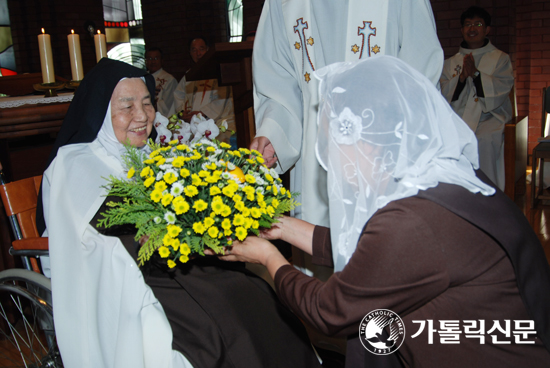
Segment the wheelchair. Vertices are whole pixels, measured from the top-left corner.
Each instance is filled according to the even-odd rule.
[[[3,179],[2,170],[0,165],[0,195],[15,238],[9,252],[13,256],[20,256],[25,269],[9,269],[0,272],[0,366],[27,367],[39,368],[44,367],[58,368],[63,366],[55,336],[50,279],[41,274],[38,258],[48,255],[47,238],[41,238],[36,228],[35,215],[37,196],[42,176],[30,178],[6,184]]]

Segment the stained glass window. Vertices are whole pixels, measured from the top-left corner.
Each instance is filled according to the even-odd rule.
[[[228,20],[230,36],[229,42],[241,42],[243,34],[243,7],[242,0],[227,0],[228,16]]]

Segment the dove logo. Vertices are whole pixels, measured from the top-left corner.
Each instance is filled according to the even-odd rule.
[[[405,327],[403,321],[397,314],[390,310],[382,309],[378,309],[366,314],[359,326],[359,337],[361,342],[365,349],[374,354],[379,355],[386,355],[391,354],[400,348],[405,338]]]

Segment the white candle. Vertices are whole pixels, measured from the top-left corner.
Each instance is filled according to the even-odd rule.
[[[42,75],[43,79],[43,83],[55,83],[55,77],[51,45],[50,36],[49,34],[45,34],[44,28],[42,28],[42,34],[38,35],[38,39],[40,55]]]
[[[106,57],[107,57],[106,40],[106,39],[105,35],[100,33],[100,30],[97,30],[98,34],[94,35],[94,41],[95,45],[96,55],[97,62],[99,62],[101,58]]]
[[[82,62],[80,42],[79,36],[78,34],[74,34],[74,30],[71,30],[71,34],[67,35],[69,48],[71,65],[72,79],[74,81],[78,81],[82,80],[84,76]]]

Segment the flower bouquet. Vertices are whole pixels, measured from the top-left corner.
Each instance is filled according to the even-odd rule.
[[[125,224],[134,224],[137,229],[136,240],[149,237],[139,250],[138,261],[141,266],[157,251],[161,258],[165,259],[169,268],[174,268],[179,263],[186,263],[192,254],[204,255],[204,250],[209,247],[217,254],[223,254],[225,246],[230,246],[237,239],[242,241],[250,234],[258,235],[261,228],[271,228],[277,217],[299,205],[295,199],[295,195],[283,187],[275,170],[266,168],[261,153],[243,148],[232,150],[229,144],[202,138],[198,141],[183,145],[177,138],[164,145],[148,142],[151,153],[147,156],[135,147],[128,147],[125,159],[128,169],[127,178],[109,177],[109,195],[123,198],[121,202],[108,202],[109,208],[98,225],[107,227]]]

